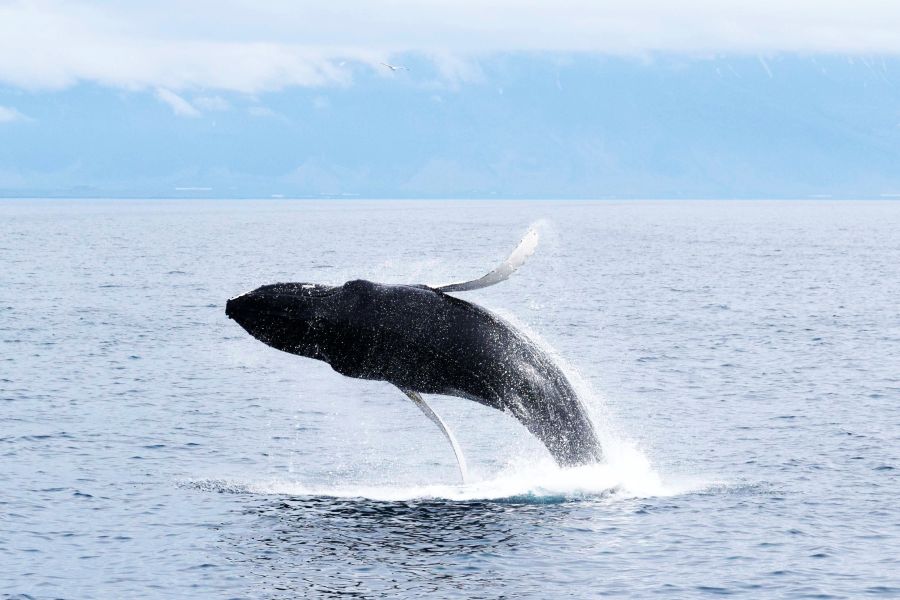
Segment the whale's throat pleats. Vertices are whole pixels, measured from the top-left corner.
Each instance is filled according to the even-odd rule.
[[[467,482],[467,467],[464,455],[458,443],[450,430],[436,412],[432,409],[418,392],[400,388],[412,401],[430,420],[436,424],[450,443],[455,454],[463,483]]]

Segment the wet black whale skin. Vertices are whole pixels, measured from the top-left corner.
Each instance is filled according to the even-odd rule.
[[[387,381],[404,390],[462,397],[511,414],[545,445],[559,465],[570,466],[598,462],[602,455],[592,424],[570,382],[549,356],[522,334],[485,309],[424,285],[385,285],[357,279],[340,286],[293,283],[268,284],[228,301],[225,313],[256,338],[279,350],[328,362],[335,371],[349,377]]]

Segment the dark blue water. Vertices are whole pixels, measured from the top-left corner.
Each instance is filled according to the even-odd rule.
[[[0,593],[33,598],[358,596],[363,597],[695,597],[715,595],[797,598],[900,596],[900,202],[420,203],[0,201]],[[525,430],[505,415],[455,397],[431,399],[465,450],[473,481],[461,485],[452,452],[441,434],[403,395],[387,384],[344,379],[324,364],[277,352],[250,338],[223,314],[225,299],[263,283],[285,280],[336,283],[360,277],[387,282],[439,284],[481,275],[504,257],[531,223],[539,221],[543,240],[535,256],[507,282],[463,296],[497,312],[540,340],[564,364],[596,418],[609,462],[595,467],[559,471]]]

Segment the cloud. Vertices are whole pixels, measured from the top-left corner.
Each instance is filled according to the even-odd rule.
[[[170,90],[163,88],[156,89],[156,95],[158,99],[169,106],[177,116],[196,117],[201,115],[200,111],[196,109],[193,105],[183,98]]]
[[[373,67],[401,53],[417,53],[428,59],[442,76],[454,82],[480,77],[476,61],[481,56],[510,52],[588,53],[640,56],[668,53],[705,56],[718,53],[759,54],[800,53],[900,54],[900,3],[881,0],[757,0],[750,2],[731,0],[617,0],[562,0],[540,3],[500,0],[488,3],[472,0],[394,0],[388,3],[371,0],[337,0],[299,3],[288,0],[160,0],[150,3],[67,2],[60,0],[0,0],[0,83],[31,89],[61,88],[85,81],[127,89],[222,90],[252,94],[294,86],[344,85],[350,82],[355,64]]]
[[[242,20],[253,17],[254,9],[236,2],[224,7],[229,18],[215,18],[221,11],[217,4],[201,1],[189,5],[163,0],[149,10],[144,6],[61,2],[57,0],[6,1],[0,0],[0,83],[28,89],[61,89],[84,81],[133,90],[161,88],[176,91],[199,88],[254,93],[292,86],[311,86],[349,82],[350,70],[335,63],[338,56],[346,60],[376,64],[381,55],[368,50],[327,46],[275,39],[262,33],[248,36]]]
[[[10,107],[5,107],[0,104],[0,123],[6,123],[10,122],[28,120],[28,117],[27,117],[15,109]]]

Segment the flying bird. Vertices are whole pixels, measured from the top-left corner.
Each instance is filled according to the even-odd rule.
[[[380,64],[391,70],[393,72],[395,72],[399,70],[403,70],[410,71],[407,67],[399,65],[394,65],[382,62]]]

